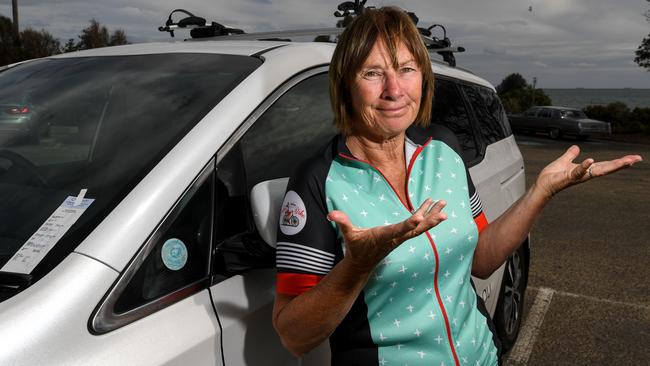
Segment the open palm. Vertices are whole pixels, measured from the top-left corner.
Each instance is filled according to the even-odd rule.
[[[346,246],[346,257],[354,263],[357,268],[363,271],[370,271],[387,255],[395,248],[407,240],[417,236],[432,228],[447,218],[446,214],[441,212],[442,208],[447,204],[443,201],[438,201],[434,203],[431,199],[427,199],[412,216],[401,222],[391,225],[380,226],[369,228],[359,228],[354,226],[343,211],[333,211],[328,214],[328,219],[335,222],[341,230]]]
[[[638,162],[642,161],[642,157],[638,155],[627,155],[617,159],[606,161],[595,162],[593,158],[588,158],[577,164],[573,162],[579,154],[580,150],[578,146],[573,145],[561,156],[543,169],[538,176],[536,184],[547,192],[549,198],[565,188],[600,176],[604,176],[625,168],[629,167]]]

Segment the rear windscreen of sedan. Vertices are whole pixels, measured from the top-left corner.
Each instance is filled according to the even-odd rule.
[[[29,100],[28,110],[34,112],[25,123],[26,128],[0,131],[0,269],[5,266],[32,236],[43,230],[42,226],[64,202],[68,196],[78,197],[85,188],[85,197],[95,199],[30,273],[36,280],[49,271],[78,245],[170,149],[228,93],[244,78],[261,64],[261,59],[245,56],[206,54],[156,54],[148,55],[48,59],[29,62],[0,72],[0,104],[22,107],[17,101]]]

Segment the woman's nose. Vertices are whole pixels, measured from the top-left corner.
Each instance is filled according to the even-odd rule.
[[[398,76],[396,72],[387,72],[385,75],[384,84],[383,97],[390,100],[394,100],[398,98],[401,94],[401,89],[400,82]]]

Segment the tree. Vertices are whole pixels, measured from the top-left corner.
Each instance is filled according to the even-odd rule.
[[[634,61],[641,67],[645,68],[650,72],[650,34],[643,39],[641,44],[635,52],[635,56]],[[650,21],[650,10],[645,12],[646,20]],[[650,0],[646,1],[650,2]]]
[[[48,32],[44,30],[37,31],[30,28],[28,28],[20,32],[22,55],[25,59],[39,58],[61,53],[60,47],[61,49],[60,41],[56,39]]]
[[[514,73],[507,76],[496,88],[505,110],[509,113],[519,113],[529,108],[534,105],[552,105],[552,100],[546,95],[542,89],[533,88],[519,73]]]
[[[14,43],[14,39],[12,22],[10,19],[0,15],[0,65],[4,65],[9,64],[15,62],[16,54],[16,49]]]
[[[528,86],[526,81],[523,76],[518,73],[514,73],[507,76],[496,88],[498,95],[502,95],[509,92],[513,90],[523,89]]]
[[[89,26],[83,29],[81,34],[79,36],[80,41],[74,46],[70,39],[66,44],[65,48],[66,52],[77,50],[97,48],[118,45],[127,44],[128,40],[123,29],[118,29],[112,34],[110,34],[107,28],[103,26],[95,19],[91,19]]]
[[[60,53],[60,42],[44,29],[39,31],[29,28],[23,30],[18,37],[15,37],[11,20],[0,15],[0,65],[4,65],[29,59],[44,57]]]

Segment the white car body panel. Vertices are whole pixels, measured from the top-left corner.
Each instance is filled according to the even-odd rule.
[[[298,71],[328,62],[333,47],[328,44],[308,46],[297,45],[290,50],[280,47],[265,54],[266,61],[230,93],[210,112],[182,139],[77,248],[77,252],[82,253],[98,260],[121,272],[138,249],[201,170],[234,131],[269,94]]]
[[[97,305],[118,276],[114,270],[86,256],[72,253],[49,274],[17,296],[0,304],[0,324],[4,324],[0,332],[0,365],[195,365],[202,364],[221,365],[221,359],[218,333],[219,327],[206,290],[122,328],[103,335],[91,335],[88,326],[88,320]]]
[[[494,221],[525,193],[525,182],[523,158],[516,144],[514,137],[512,135],[502,140],[487,146],[483,160],[478,164],[470,168],[470,174],[480,196],[486,218],[490,222]],[[489,277],[486,281],[474,277],[477,293],[484,299],[486,307],[490,314],[494,314],[499,294],[504,267],[503,265]]]

